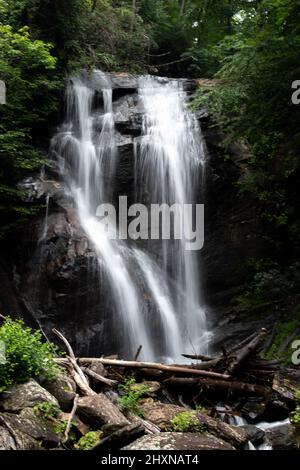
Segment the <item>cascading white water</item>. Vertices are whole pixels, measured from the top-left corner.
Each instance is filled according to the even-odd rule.
[[[152,77],[147,76],[140,79],[140,97],[145,109],[143,124],[143,136],[141,140],[139,152],[136,161],[138,180],[143,182],[145,186],[140,185],[138,193],[141,199],[145,190],[149,193],[148,199],[150,203],[165,203],[170,206],[176,203],[181,205],[188,204],[195,204],[203,182],[205,162],[205,154],[203,141],[200,128],[195,118],[186,105],[186,95],[180,82],[173,80],[162,83]],[[176,288],[174,306],[180,319],[181,330],[186,348],[204,352],[210,337],[206,322],[206,314],[201,304],[199,270],[197,253],[186,250],[185,242],[183,238],[179,240],[169,240],[162,244],[161,253],[165,272],[169,274],[175,282]],[[192,213],[187,223],[192,224]]]
[[[77,208],[80,222],[98,256],[99,265],[109,281],[111,302],[115,308],[110,328],[105,334],[120,336],[122,343],[118,352],[124,357],[132,358],[138,347],[142,345],[142,358],[149,360],[162,359],[170,361],[180,359],[182,352],[192,350],[203,353],[206,349],[209,335],[207,329],[204,311],[201,307],[199,294],[200,284],[195,253],[185,251],[183,242],[166,244],[161,251],[161,262],[154,257],[150,245],[146,249],[132,248],[132,244],[111,236],[103,222],[96,217],[96,209],[99,204],[113,202],[114,179],[119,160],[112,102],[112,88],[106,75],[96,70],[95,76],[101,85],[103,104],[101,112],[92,110],[93,91],[79,79],[73,80],[67,91],[67,121],[53,140],[52,147],[58,158],[65,181],[66,194],[71,197]],[[140,99],[145,109],[142,138],[133,144],[136,149],[136,194],[142,197],[145,186],[151,189],[150,196],[151,202],[184,203],[195,202],[195,184],[200,184],[204,159],[200,130],[185,104],[185,95],[177,82],[159,83],[154,77],[140,79]],[[116,225],[110,229],[116,234],[119,230]]]

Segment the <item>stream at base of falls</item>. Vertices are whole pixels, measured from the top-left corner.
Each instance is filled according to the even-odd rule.
[[[182,361],[182,352],[207,353],[212,335],[201,295],[201,273],[197,252],[185,250],[185,240],[144,240],[140,243],[120,237],[120,227],[116,224],[108,228],[96,214],[98,206],[105,204],[115,204],[115,178],[122,160],[118,150],[118,133],[115,127],[115,113],[113,101],[113,91],[109,76],[99,71],[93,71],[93,79],[97,84],[101,97],[80,77],[71,79],[67,89],[66,120],[52,140],[51,149],[59,164],[66,194],[76,207],[80,222],[98,257],[98,267],[107,279],[109,287],[109,303],[112,307],[112,313],[104,334],[116,336],[117,348],[115,352],[124,358],[132,358],[142,344],[141,358],[145,360]],[[186,204],[195,205],[203,195],[206,154],[200,128],[187,103],[187,97],[180,81],[147,76],[139,78],[138,101],[142,111],[142,134],[133,140],[134,155],[132,160],[134,179],[135,204],[143,204],[148,207],[152,204]]]
[[[228,424],[238,427],[245,427],[250,425],[254,429],[260,430],[265,433],[263,437],[259,439],[259,443],[253,442],[249,439],[246,450],[259,450],[264,451],[269,450],[273,450],[272,441],[269,437],[270,433],[276,431],[282,432],[285,428],[291,424],[289,418],[284,419],[280,421],[276,421],[270,422],[264,421],[258,422],[254,424],[250,424],[246,419],[238,415],[230,415],[228,420]],[[223,422],[225,419],[225,413],[226,409],[222,403],[219,403],[216,408],[219,417]]]

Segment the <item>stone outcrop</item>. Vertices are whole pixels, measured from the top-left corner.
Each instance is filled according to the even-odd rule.
[[[85,421],[92,425],[97,426],[102,426],[107,431],[116,430],[129,424],[129,422],[125,416],[121,412],[116,405],[113,404],[103,393],[99,393],[92,396],[88,396],[79,398],[77,411],[79,416]]]
[[[44,388],[56,398],[59,404],[60,408],[67,411],[71,409],[73,404],[74,399],[76,394],[76,384],[72,378],[64,374],[61,374],[56,377],[52,379],[46,379],[41,382]]]
[[[166,432],[156,435],[148,436],[144,436],[124,448],[124,450],[153,450],[157,451],[162,450],[179,450],[183,451],[190,450],[235,450],[231,445],[213,436],[208,436],[204,434],[196,433],[179,433]]]
[[[199,422],[200,427],[210,434],[225,440],[235,447],[237,448],[241,448],[247,443],[247,435],[243,430],[225,423],[219,420],[217,420],[205,414],[199,412],[194,416]],[[163,431],[171,430],[171,421],[180,413],[184,411],[188,412],[190,410],[185,410],[181,407],[176,405],[166,404],[155,401],[151,399],[145,399],[140,401],[140,407],[143,412],[144,418],[156,425]]]
[[[58,402],[55,397],[48,392],[35,381],[31,380],[27,382],[22,384],[17,384],[13,386],[1,395],[0,409],[9,412],[17,412],[25,408],[33,407],[41,403],[50,403],[58,406]]]

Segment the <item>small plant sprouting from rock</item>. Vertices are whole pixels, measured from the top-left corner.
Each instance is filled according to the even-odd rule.
[[[64,420],[57,423],[54,429],[54,431],[59,437],[63,437],[68,425],[68,421]],[[77,427],[75,422],[72,422],[71,425],[71,429],[68,436],[68,440],[73,443],[76,441],[76,433],[75,431]]]
[[[79,440],[74,446],[76,450],[90,450],[100,443],[101,437],[101,431],[90,431],[82,437]]]
[[[138,403],[141,397],[148,391],[148,387],[143,384],[138,384],[134,378],[128,378],[120,387],[121,395],[122,395],[119,399],[119,404],[122,410],[131,411],[132,413],[142,417],[144,412],[139,408]]]
[[[35,411],[41,414],[47,419],[52,418],[56,419],[59,415],[61,412],[60,408],[55,404],[53,403],[47,402],[43,402],[38,404],[34,407],[34,411]]]
[[[300,429],[300,389],[296,391],[295,396],[296,404],[296,408],[294,412],[292,414],[291,412],[290,420],[294,427],[298,429]]]
[[[202,432],[203,428],[200,423],[197,417],[197,411],[184,411],[186,412],[181,412],[177,415],[171,420],[171,426],[170,431],[179,432]]]
[[[29,379],[41,376],[48,378],[52,378],[60,371],[53,358],[58,355],[56,346],[50,343],[44,343],[42,340],[42,335],[40,331],[33,331],[30,327],[25,327],[22,320],[13,320],[8,316],[0,328],[0,340],[5,346],[5,360],[0,363],[0,393],[7,389],[11,384],[25,382]]]
[[[208,411],[205,407],[201,405],[197,405],[196,408],[196,412],[206,415],[208,415]]]

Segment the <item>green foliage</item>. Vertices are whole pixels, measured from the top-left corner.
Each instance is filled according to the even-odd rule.
[[[282,352],[280,352],[280,347],[284,342],[295,330],[299,324],[299,308],[296,308],[291,314],[283,316],[280,322],[276,325],[275,335],[271,346],[269,350],[266,355],[267,358],[270,359],[276,358],[282,360],[285,364],[290,365],[291,363],[291,358],[294,351],[291,346],[291,344]],[[293,339],[296,340],[297,336]],[[300,334],[297,338],[299,339]]]
[[[36,378],[40,376],[51,378],[55,376],[58,372],[58,367],[53,359],[57,353],[56,347],[52,344],[42,342],[42,334],[38,331],[34,331],[29,328],[24,326],[22,320],[14,320],[8,317],[0,328],[0,340],[5,344],[5,350],[6,360],[4,364],[0,364],[0,391],[3,391],[13,384],[16,383],[24,382],[31,378]]]
[[[293,425],[296,429],[300,429],[300,390],[298,390],[295,395],[296,404],[296,408],[294,412],[290,414],[290,420]]]
[[[24,27],[15,33],[10,25],[4,25],[0,23],[0,68],[1,78],[6,82],[7,90],[7,104],[0,106],[0,213],[2,226],[0,230],[0,236],[15,225],[24,221],[26,217],[41,209],[37,206],[22,201],[23,193],[17,187],[18,181],[40,167],[45,162],[41,154],[33,145],[33,137],[38,128],[56,108],[56,101],[53,94],[58,88],[55,72],[56,60],[51,54],[51,45],[46,44],[39,40],[34,40],[30,37],[28,28]]]
[[[68,425],[68,421],[66,420],[62,420],[57,423],[54,428],[54,432],[61,438],[63,438]],[[69,442],[73,443],[75,442],[77,438],[76,435],[76,431],[77,427],[75,422],[72,421],[71,426],[68,437],[68,441],[71,441]]]
[[[279,300],[288,296],[296,295],[299,291],[300,286],[299,267],[300,267],[298,262],[283,268],[274,262],[269,261],[273,265],[269,267],[266,263],[263,267],[260,263],[256,264],[256,268],[258,268],[253,277],[253,281],[249,283],[245,291],[235,299],[240,305],[249,308],[272,301]]]
[[[100,443],[101,439],[101,431],[90,431],[82,437],[79,440],[74,446],[76,450],[83,450],[87,451],[92,449]]]
[[[180,413],[171,420],[171,426],[170,431],[179,432],[202,432],[203,428],[197,417],[197,411],[185,411],[187,412],[182,412]]]
[[[207,415],[208,414],[208,410],[203,406],[202,405],[198,405],[195,407],[196,411],[196,412]]]
[[[53,418],[57,418],[59,415],[61,411],[59,407],[55,404],[50,402],[42,402],[38,404],[34,407],[35,411],[43,415],[46,419]]]
[[[141,397],[147,392],[148,388],[146,385],[141,384],[137,384],[134,378],[129,378],[120,386],[120,390],[122,395],[119,399],[119,404],[122,409],[126,411],[129,411],[139,416],[142,416],[142,412],[139,408],[138,403]]]
[[[300,167],[299,150],[299,138],[300,116],[299,110],[291,101],[291,84],[300,73],[298,54],[300,44],[299,9],[296,2],[292,0],[262,0],[237,16],[231,35],[227,36],[213,47],[213,52],[221,66],[215,77],[221,80],[217,86],[199,90],[195,105],[207,106],[213,116],[214,121],[227,135],[224,146],[237,141],[245,143],[250,150],[251,156],[248,162],[248,173],[239,183],[240,194],[250,193],[257,199],[261,208],[260,216],[265,223],[273,227],[272,240],[287,254],[286,246],[282,242],[290,242],[289,250],[291,258],[299,247],[300,236],[299,209],[297,194]]]
[[[273,262],[273,266],[271,268],[261,271],[256,272],[253,278],[253,281],[249,283],[246,290],[236,299],[241,306],[250,307],[272,301],[279,300],[298,293],[300,288],[299,267],[299,263],[297,262],[285,268],[280,268],[277,264]]]

